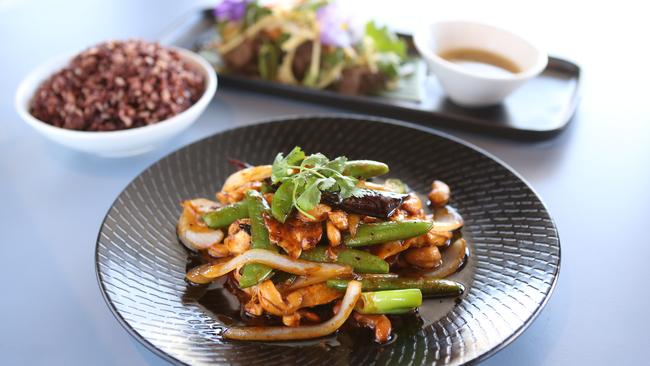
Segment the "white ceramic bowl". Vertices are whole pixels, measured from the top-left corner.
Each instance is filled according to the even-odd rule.
[[[427,61],[430,68],[438,78],[444,90],[450,99],[461,106],[476,107],[498,104],[511,93],[530,79],[541,73],[547,65],[548,57],[544,51],[522,38],[508,31],[489,25],[478,23],[462,21],[445,21],[430,24],[415,32],[414,41],[418,50]],[[511,75],[495,76],[481,75],[440,57],[439,53],[452,49],[477,49],[501,55],[515,63],[522,71]]]
[[[20,116],[26,123],[49,139],[67,147],[80,151],[107,157],[123,157],[136,155],[148,152],[175,135],[180,133],[194,123],[210,102],[217,88],[217,76],[212,66],[199,55],[185,49],[175,48],[186,63],[204,75],[206,85],[203,94],[197,102],[186,110],[172,117],[148,126],[122,130],[100,132],[71,130],[53,126],[35,118],[29,112],[29,103],[40,84],[53,74],[67,65],[73,56],[69,54],[64,56],[57,57],[43,64],[30,73],[20,84],[17,90],[15,98],[15,106]]]

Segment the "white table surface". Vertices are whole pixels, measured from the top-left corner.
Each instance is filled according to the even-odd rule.
[[[650,337],[648,266],[650,243],[647,232],[650,222],[650,84],[647,12],[630,2],[618,1],[607,6],[578,2],[457,1],[448,3],[419,1],[379,2],[365,1],[352,5],[405,31],[424,19],[453,18],[481,19],[510,27],[547,45],[550,53],[574,59],[584,68],[583,101],[571,126],[561,136],[547,142],[525,143],[456,132],[452,133],[493,153],[523,175],[543,197],[558,225],[562,246],[562,272],[553,296],[535,323],[508,347],[484,363],[490,365],[644,364]],[[200,4],[195,1],[72,1],[0,0],[0,225],[2,232],[0,251],[0,365],[46,364],[57,365],[161,365],[166,363],[127,334],[110,313],[99,292],[94,269],[95,240],[102,218],[118,193],[146,167],[175,149],[224,129],[282,115],[336,110],[252,93],[220,90],[197,124],[162,149],[135,158],[110,160],[81,155],[49,142],[20,121],[13,107],[13,95],[19,82],[28,71],[51,56],[111,38],[143,37],[152,39],[176,17]]]

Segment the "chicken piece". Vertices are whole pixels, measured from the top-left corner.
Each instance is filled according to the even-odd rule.
[[[335,247],[341,244],[341,234],[339,230],[337,228],[332,222],[328,220],[326,224],[326,230],[327,236],[330,246]]]
[[[244,305],[244,308],[245,312],[251,315],[257,316],[261,316],[262,315],[264,310],[259,300],[257,293],[254,293],[251,297],[249,301]]]
[[[422,203],[419,197],[415,193],[411,193],[406,200],[402,203],[401,208],[408,212],[412,216],[424,216],[424,212],[422,208]]]
[[[405,261],[410,264],[418,267],[424,269],[432,269],[439,266],[442,262],[441,255],[437,247],[432,245],[433,246],[429,246],[418,248],[412,248],[405,252],[402,256]]]
[[[220,243],[212,245],[208,249],[208,255],[215,258],[222,258],[226,257],[230,255],[230,252],[225,244]]]
[[[347,230],[349,225],[348,220],[348,216],[346,212],[338,210],[334,210],[336,211],[332,211],[328,212],[328,217],[331,222],[341,231]]]
[[[445,246],[449,243],[453,236],[453,232],[434,231],[433,229],[428,232],[425,236],[427,244],[432,245],[439,246]]]
[[[269,238],[273,244],[277,245],[284,249],[287,254],[294,258],[298,258],[303,250],[308,250],[313,248],[321,240],[323,232],[322,224],[318,222],[306,222],[297,218],[296,216],[290,216],[283,224],[269,216],[265,216],[265,223],[269,231]]]
[[[298,289],[286,296],[289,298],[300,296],[301,300],[299,307],[302,308],[310,308],[315,306],[329,303],[343,296],[344,293],[329,287],[324,283],[320,283]]]
[[[225,205],[235,203],[240,201],[244,199],[247,192],[251,190],[255,190],[259,191],[263,183],[255,181],[256,182],[248,182],[232,190],[228,191],[223,191],[217,192],[216,197],[221,203]]]
[[[406,211],[401,209],[396,209],[393,213],[389,218],[390,221],[403,221],[407,219],[408,215]]]
[[[331,212],[331,207],[327,205],[323,204],[317,204],[315,207],[308,211],[308,212],[313,218],[308,217],[303,214],[299,212],[298,214],[298,218],[303,221],[308,222],[322,222],[328,218],[328,213]]]
[[[302,309],[290,315],[286,315],[282,317],[282,321],[284,325],[291,327],[299,326],[303,319],[311,323],[320,323],[320,318],[317,314]]]
[[[224,239],[224,244],[227,248],[230,254],[240,254],[251,248],[251,234],[250,232],[251,228],[250,219],[238,219],[229,226],[228,231],[228,236]]]
[[[286,303],[285,301],[271,280],[267,280],[257,285],[257,294],[262,307],[267,313],[278,316],[290,315],[297,310],[302,300],[301,298],[295,296],[290,299],[287,297],[288,301]]]
[[[223,204],[238,202],[243,198],[247,191],[254,189],[255,190],[259,190],[262,185],[262,181],[271,176],[271,165],[262,165],[260,166],[254,166],[239,170],[228,177],[225,182],[220,192],[217,193],[217,197]]]
[[[371,253],[380,258],[383,259],[390,257],[409,249],[410,245],[408,241],[393,241],[377,245],[371,247]]]
[[[182,202],[183,209],[177,225],[177,233],[180,240],[187,248],[193,251],[203,250],[221,242],[224,238],[224,234],[222,230],[215,230],[208,228],[201,218],[203,215],[220,207],[217,203],[206,199],[199,198]]]
[[[290,315],[302,308],[310,308],[315,306],[329,303],[343,296],[343,293],[328,287],[323,283],[313,285],[301,288],[289,293],[284,299],[271,280],[267,280],[257,286],[257,293],[261,306],[267,313],[278,316],[285,316]],[[295,321],[295,319],[288,319],[288,321]]]
[[[361,314],[355,311],[353,312],[353,316],[357,323],[361,326],[367,327],[374,330],[375,336],[375,340],[379,343],[384,343],[388,341],[392,328],[390,320],[384,315],[375,315]]]
[[[356,214],[352,214],[348,215],[348,220],[349,226],[348,228],[351,235],[353,237],[356,235],[357,229],[361,221],[361,216]]]
[[[295,327],[300,325],[300,321],[301,317],[299,313],[295,311],[295,313],[288,315],[286,315],[282,316],[282,321],[285,326],[291,327]]]
[[[239,170],[228,177],[225,182],[222,188],[222,191],[227,192],[231,191],[247,183],[252,182],[261,182],[265,179],[271,177],[271,165],[262,165],[260,166],[255,166]]]

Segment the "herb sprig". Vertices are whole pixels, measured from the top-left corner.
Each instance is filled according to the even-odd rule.
[[[271,179],[273,184],[281,183],[275,194],[272,203],[272,214],[279,222],[284,222],[291,211],[294,207],[301,213],[309,218],[314,218],[308,211],[312,210],[320,201],[322,192],[336,192],[344,199],[359,193],[356,187],[357,179],[343,174],[347,158],[343,156],[330,160],[325,155],[318,153],[307,156],[298,145],[285,156],[280,152],[273,162]]]

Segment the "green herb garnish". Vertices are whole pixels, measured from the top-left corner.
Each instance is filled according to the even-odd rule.
[[[342,156],[330,161],[324,154],[318,153],[306,156],[300,147],[296,147],[285,157],[281,152],[276,156],[272,168],[272,175],[271,179],[274,184],[281,183],[274,196],[272,204],[272,214],[279,222],[284,222],[291,211],[294,207],[301,213],[307,217],[313,219],[312,215],[307,212],[312,209],[321,201],[321,192],[337,192],[343,200],[360,192],[356,187],[357,179],[343,174],[347,158]]]

